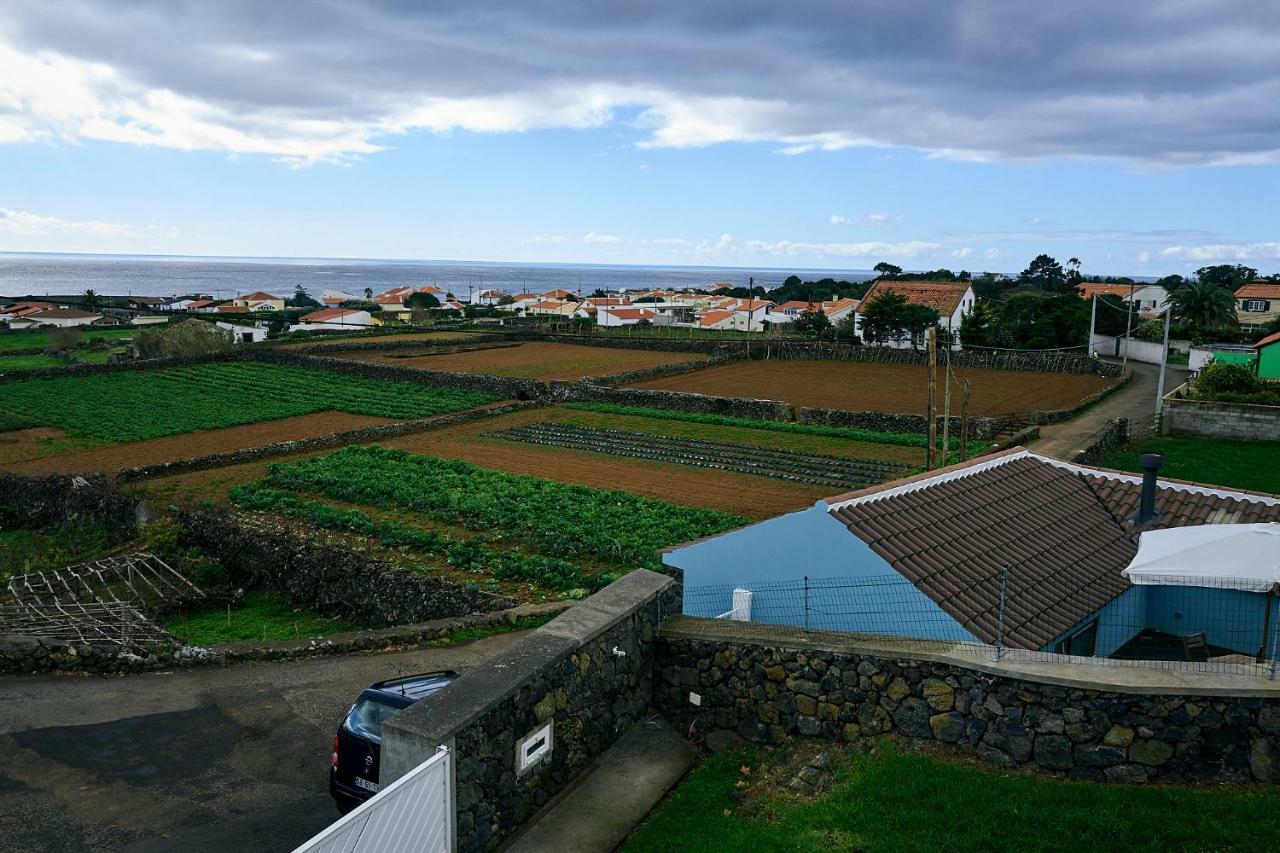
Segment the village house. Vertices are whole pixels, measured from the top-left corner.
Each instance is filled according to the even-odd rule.
[[[1069,463],[1016,448],[1005,452],[819,501],[815,506],[721,535],[665,549],[664,564],[683,573],[687,614],[713,617],[750,606],[759,621],[844,631],[993,644],[1004,595],[1003,643],[1019,649],[1105,657],[1164,649],[1180,660],[1187,641],[1213,655],[1251,659],[1276,638],[1263,625],[1276,617],[1277,600],[1267,594],[1276,584],[1249,579],[1278,571],[1273,555],[1280,552],[1280,497],[1159,478],[1160,457],[1144,457],[1144,476]],[[839,582],[840,604],[820,598]],[[801,607],[800,596],[807,593],[820,608]]]
[[[61,307],[55,307],[22,314],[10,320],[9,325],[11,329],[46,327],[64,328],[85,326],[102,320],[102,314],[84,311],[78,309]]]
[[[355,300],[357,297],[340,290],[330,289],[326,289],[322,291],[320,301],[324,305],[330,307],[337,307],[343,302]]]
[[[355,327],[366,327],[372,324],[372,313],[366,310],[345,308],[324,308],[304,315],[299,318],[299,323],[291,326],[291,330],[304,330],[309,331],[319,329],[349,330]]]
[[[474,305],[495,306],[507,295],[501,291],[492,289],[482,289],[472,294],[470,298],[470,303]]]
[[[15,320],[44,311],[50,310],[55,307],[52,303],[36,301],[19,301],[0,306],[0,322],[11,324]]]
[[[960,349],[958,334],[962,317],[974,308],[975,297],[971,288],[966,282],[914,281],[886,280],[882,279],[875,282],[856,306],[850,309],[854,312],[855,332],[860,337],[865,337],[861,321],[863,314],[878,296],[886,292],[892,292],[905,297],[908,303],[927,306],[939,313],[938,327],[943,330],[956,333],[952,349]],[[894,348],[909,348],[913,346],[910,335],[901,335],[894,339],[877,343]]]
[[[525,308],[525,313],[531,315],[572,317],[578,309],[578,303],[556,299],[542,299]]]
[[[1261,339],[1254,344],[1256,355],[1256,370],[1259,377],[1266,379],[1280,380],[1280,331]]]
[[[1132,303],[1133,310],[1146,317],[1152,317],[1164,311],[1167,306],[1169,294],[1166,288],[1158,284],[1136,282],[1131,284],[1117,283],[1084,282],[1076,286],[1076,291],[1082,299],[1090,300],[1095,296],[1107,295],[1119,298],[1127,303]]]
[[[263,291],[258,291],[244,295],[236,297],[230,301],[233,306],[241,306],[254,311],[283,311],[285,307],[285,299]]]
[[[1234,292],[1237,320],[1242,331],[1256,331],[1268,323],[1280,317],[1280,283],[1266,282],[1254,282],[1242,286]]]
[[[652,323],[658,316],[657,312],[649,308],[634,306],[618,307],[604,306],[597,309],[596,318],[598,325],[608,327],[634,325],[643,321]]]

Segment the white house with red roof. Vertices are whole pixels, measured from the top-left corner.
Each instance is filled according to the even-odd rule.
[[[596,318],[598,325],[608,327],[634,325],[643,321],[654,322],[658,315],[656,311],[640,306],[600,306],[596,312]]]
[[[372,313],[366,310],[347,308],[325,308],[302,315],[299,323],[291,327],[291,331],[297,329],[303,330],[328,329],[350,329],[358,327],[366,327],[372,325]]]
[[[882,295],[889,292],[905,297],[908,304],[925,305],[938,313],[938,328],[956,333],[953,349],[960,349],[958,334],[962,318],[972,310],[975,302],[975,295],[967,282],[881,280],[875,282],[853,309],[855,320],[855,333],[863,337],[862,317],[865,311]],[[877,345],[899,348],[909,348],[914,345],[909,334],[886,341],[877,341]]]
[[[244,295],[238,296],[231,300],[231,305],[241,306],[254,311],[283,311],[285,307],[285,299],[263,291],[257,291]]]

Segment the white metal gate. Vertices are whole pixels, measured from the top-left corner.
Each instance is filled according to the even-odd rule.
[[[404,851],[421,851],[425,853],[450,853],[453,841],[453,796],[450,767],[451,756],[447,748],[441,746],[432,757],[305,843],[295,849],[294,853],[400,853]]]

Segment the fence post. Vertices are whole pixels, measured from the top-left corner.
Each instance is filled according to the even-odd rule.
[[[1280,642],[1280,619],[1273,619],[1272,631],[1273,635],[1271,647],[1271,658],[1268,670],[1268,678],[1273,680],[1276,678],[1278,662],[1276,658],[1277,648],[1277,642]],[[1272,607],[1270,599],[1267,606]]]
[[[804,576],[803,581],[803,626],[806,633],[809,628],[809,580],[808,576]]]
[[[1008,571],[1007,567],[1001,569],[1000,578],[1001,582],[996,640],[995,661],[999,663],[1003,654],[1003,639],[1007,591]]]

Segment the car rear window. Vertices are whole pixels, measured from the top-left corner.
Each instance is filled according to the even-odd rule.
[[[382,722],[402,709],[373,697],[360,697],[352,707],[343,725],[349,733],[380,743]]]

